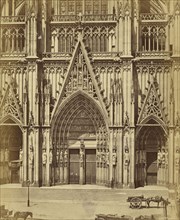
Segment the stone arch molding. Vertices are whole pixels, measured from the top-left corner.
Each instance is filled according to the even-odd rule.
[[[107,122],[103,113],[102,110],[97,102],[90,96],[87,93],[83,91],[79,90],[70,96],[65,100],[62,102],[53,118],[52,119],[51,133],[52,133],[53,142],[60,143],[60,142],[67,143],[68,141],[69,130],[73,122],[77,115],[83,112],[86,114],[92,123],[93,124],[96,135],[100,133],[104,134],[107,130],[108,127]]]

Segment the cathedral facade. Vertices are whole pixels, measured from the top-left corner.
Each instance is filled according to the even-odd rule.
[[[156,0],[21,0],[0,0],[0,33],[1,37],[0,56],[0,172],[0,183],[20,183],[25,186],[29,180],[32,186],[49,186],[63,184],[93,184],[123,188],[131,188],[148,185],[163,185],[171,188],[180,184],[180,42],[180,1]]]

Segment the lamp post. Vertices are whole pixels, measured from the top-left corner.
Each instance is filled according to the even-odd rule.
[[[30,197],[29,192],[30,180],[27,180],[28,194],[27,203],[27,207],[30,207]]]

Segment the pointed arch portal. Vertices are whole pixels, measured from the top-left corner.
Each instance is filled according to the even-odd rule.
[[[96,102],[90,97],[86,93],[79,91],[63,102],[60,107],[55,117],[52,122],[52,140],[56,157],[54,167],[53,175],[54,183],[81,183],[96,184],[96,172],[97,168],[96,163],[96,150],[98,143],[102,142],[106,144],[107,132],[106,125],[100,108]]]
[[[147,127],[144,123],[138,133],[137,137],[136,146],[136,186],[153,185],[155,185],[159,183],[161,178],[161,181],[164,177],[165,179],[165,168],[164,171],[164,175],[162,172],[162,168],[161,170],[158,166],[158,152],[161,151],[161,152],[167,147],[166,145],[167,137],[166,139],[166,134],[162,126],[152,119],[147,122]],[[159,176],[162,175],[164,176]]]
[[[22,146],[22,131],[19,126],[13,120],[9,118],[0,126],[0,182],[3,183],[19,183],[20,181],[20,163],[19,156],[20,150]]]

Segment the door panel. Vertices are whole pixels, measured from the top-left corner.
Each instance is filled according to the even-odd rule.
[[[69,154],[70,156],[70,162],[69,177],[69,183],[74,184],[79,184],[79,150],[70,150]]]
[[[157,183],[157,152],[147,152],[147,184],[150,185],[156,185]]]
[[[85,180],[86,184],[95,184],[96,182],[96,150],[94,149],[90,149],[92,150],[87,150],[85,151],[86,155],[86,156],[85,160],[86,158],[85,174]]]

